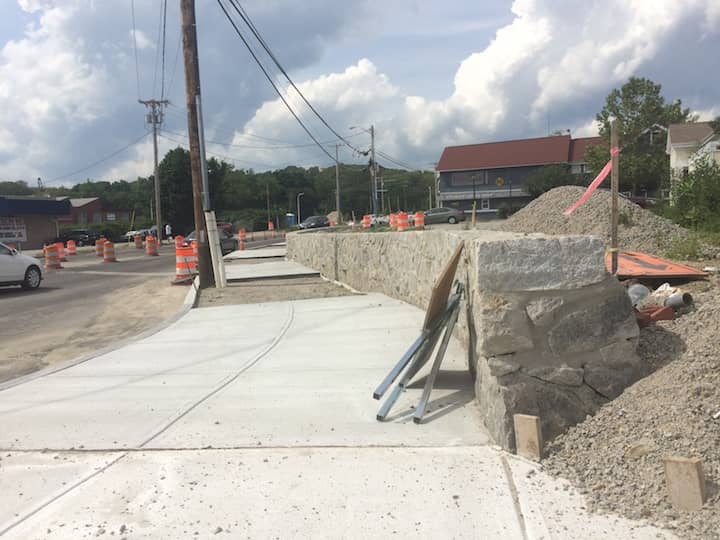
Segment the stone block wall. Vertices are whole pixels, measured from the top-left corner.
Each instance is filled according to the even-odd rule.
[[[347,284],[359,290],[380,292],[426,309],[434,281],[460,242],[466,245],[456,278],[465,282],[466,294],[457,333],[467,346],[469,367],[475,376],[476,397],[486,426],[498,444],[513,451],[515,445],[512,417],[515,412],[540,416],[544,437],[549,440],[586,417],[641,376],[642,371],[636,349],[639,332],[625,289],[605,271],[603,243],[597,238],[582,236],[555,237],[488,231],[416,231],[401,233],[305,233],[288,235],[288,257],[320,271],[325,276]]]

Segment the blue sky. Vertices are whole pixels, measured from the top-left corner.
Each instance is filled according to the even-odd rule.
[[[367,135],[348,130],[351,125],[376,126],[378,147],[387,154],[418,167],[430,167],[445,145],[546,135],[548,130],[569,129],[576,135],[594,135],[593,119],[608,92],[632,75],[646,76],[662,84],[667,99],[679,98],[706,117],[720,114],[720,89],[716,51],[720,49],[720,0],[486,0],[345,0],[248,0],[242,4],[297,84],[338,133],[352,134],[355,147],[367,147]],[[85,167],[134,142],[146,132],[137,93],[130,0],[5,0],[0,5],[0,163],[0,178],[32,181],[39,176],[52,185],[69,184],[88,178],[114,180],[152,174],[152,145],[149,137],[93,167]],[[209,153],[232,159],[237,167],[261,169],[297,165],[327,165],[331,162],[318,148],[266,148],[278,142],[304,144],[310,141],[280,102],[224,18],[215,0],[197,0],[204,106]],[[161,151],[186,143],[182,58],[174,65],[179,33],[178,1],[168,2],[165,78],[172,106],[168,109]],[[141,98],[159,97],[160,76],[157,64],[160,0],[135,0]],[[284,85],[288,99],[319,140],[331,143],[335,138]],[[344,147],[341,160],[358,163],[363,159]]]

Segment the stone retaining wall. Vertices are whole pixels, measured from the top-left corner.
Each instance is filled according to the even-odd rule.
[[[475,377],[476,396],[487,428],[498,444],[513,451],[515,445],[512,418],[515,412],[540,416],[545,438],[550,439],[586,417],[641,376],[642,370],[636,349],[639,332],[626,291],[604,268],[604,247],[600,239],[584,236],[553,237],[489,231],[416,231],[401,233],[329,233],[321,232],[290,234],[287,238],[289,258],[320,271],[323,275],[364,291],[377,291],[426,309],[432,285],[458,244],[466,244],[457,277],[466,284],[466,296],[457,333],[467,346],[469,366]]]

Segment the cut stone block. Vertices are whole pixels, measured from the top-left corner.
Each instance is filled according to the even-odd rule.
[[[489,367],[491,375],[498,377],[512,373],[520,369],[520,365],[516,363],[506,359],[506,357],[492,357],[487,360],[488,367]],[[514,355],[506,355],[511,357]]]
[[[476,240],[478,284],[482,289],[500,291],[524,291],[576,289],[604,281],[607,275],[604,260],[604,244],[599,238],[588,236],[571,236],[549,237],[534,235],[520,236]]]
[[[618,397],[624,389],[642,377],[643,373],[643,367],[642,362],[636,352],[637,344],[635,340],[625,340],[601,348],[596,359],[584,364],[584,382],[600,394],[610,399]]]
[[[583,382],[583,377],[584,371],[580,368],[573,368],[566,365],[562,365],[558,367],[547,366],[529,369],[525,372],[530,376],[543,380],[550,383],[571,386],[580,386]]]
[[[595,350],[613,342],[639,337],[639,328],[635,318],[630,299],[619,284],[613,291],[609,291],[609,295],[597,302],[577,311],[572,312],[560,320],[548,333],[548,342],[553,353],[558,356]]]
[[[697,511],[703,506],[705,499],[705,483],[702,462],[699,458],[674,457],[664,459],[666,480],[669,496],[673,505],[677,510],[690,511]]]
[[[516,453],[521,456],[536,461],[542,460],[543,446],[543,441],[540,418],[536,416],[520,414],[513,414],[516,447]]]
[[[533,349],[534,345],[530,326],[525,312],[515,299],[493,294],[481,294],[477,299],[476,319],[478,326],[479,349],[486,357],[510,354]]]
[[[531,321],[537,326],[545,326],[552,322],[554,315],[564,302],[563,298],[557,297],[547,297],[530,301],[526,307],[527,314]]]

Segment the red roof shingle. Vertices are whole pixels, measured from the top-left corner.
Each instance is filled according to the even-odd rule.
[[[602,139],[598,137],[582,138],[573,140],[569,135],[524,139],[458,146],[451,146],[445,148],[435,170],[442,171],[467,170],[534,165],[583,161],[585,150],[588,144],[602,143]]]

